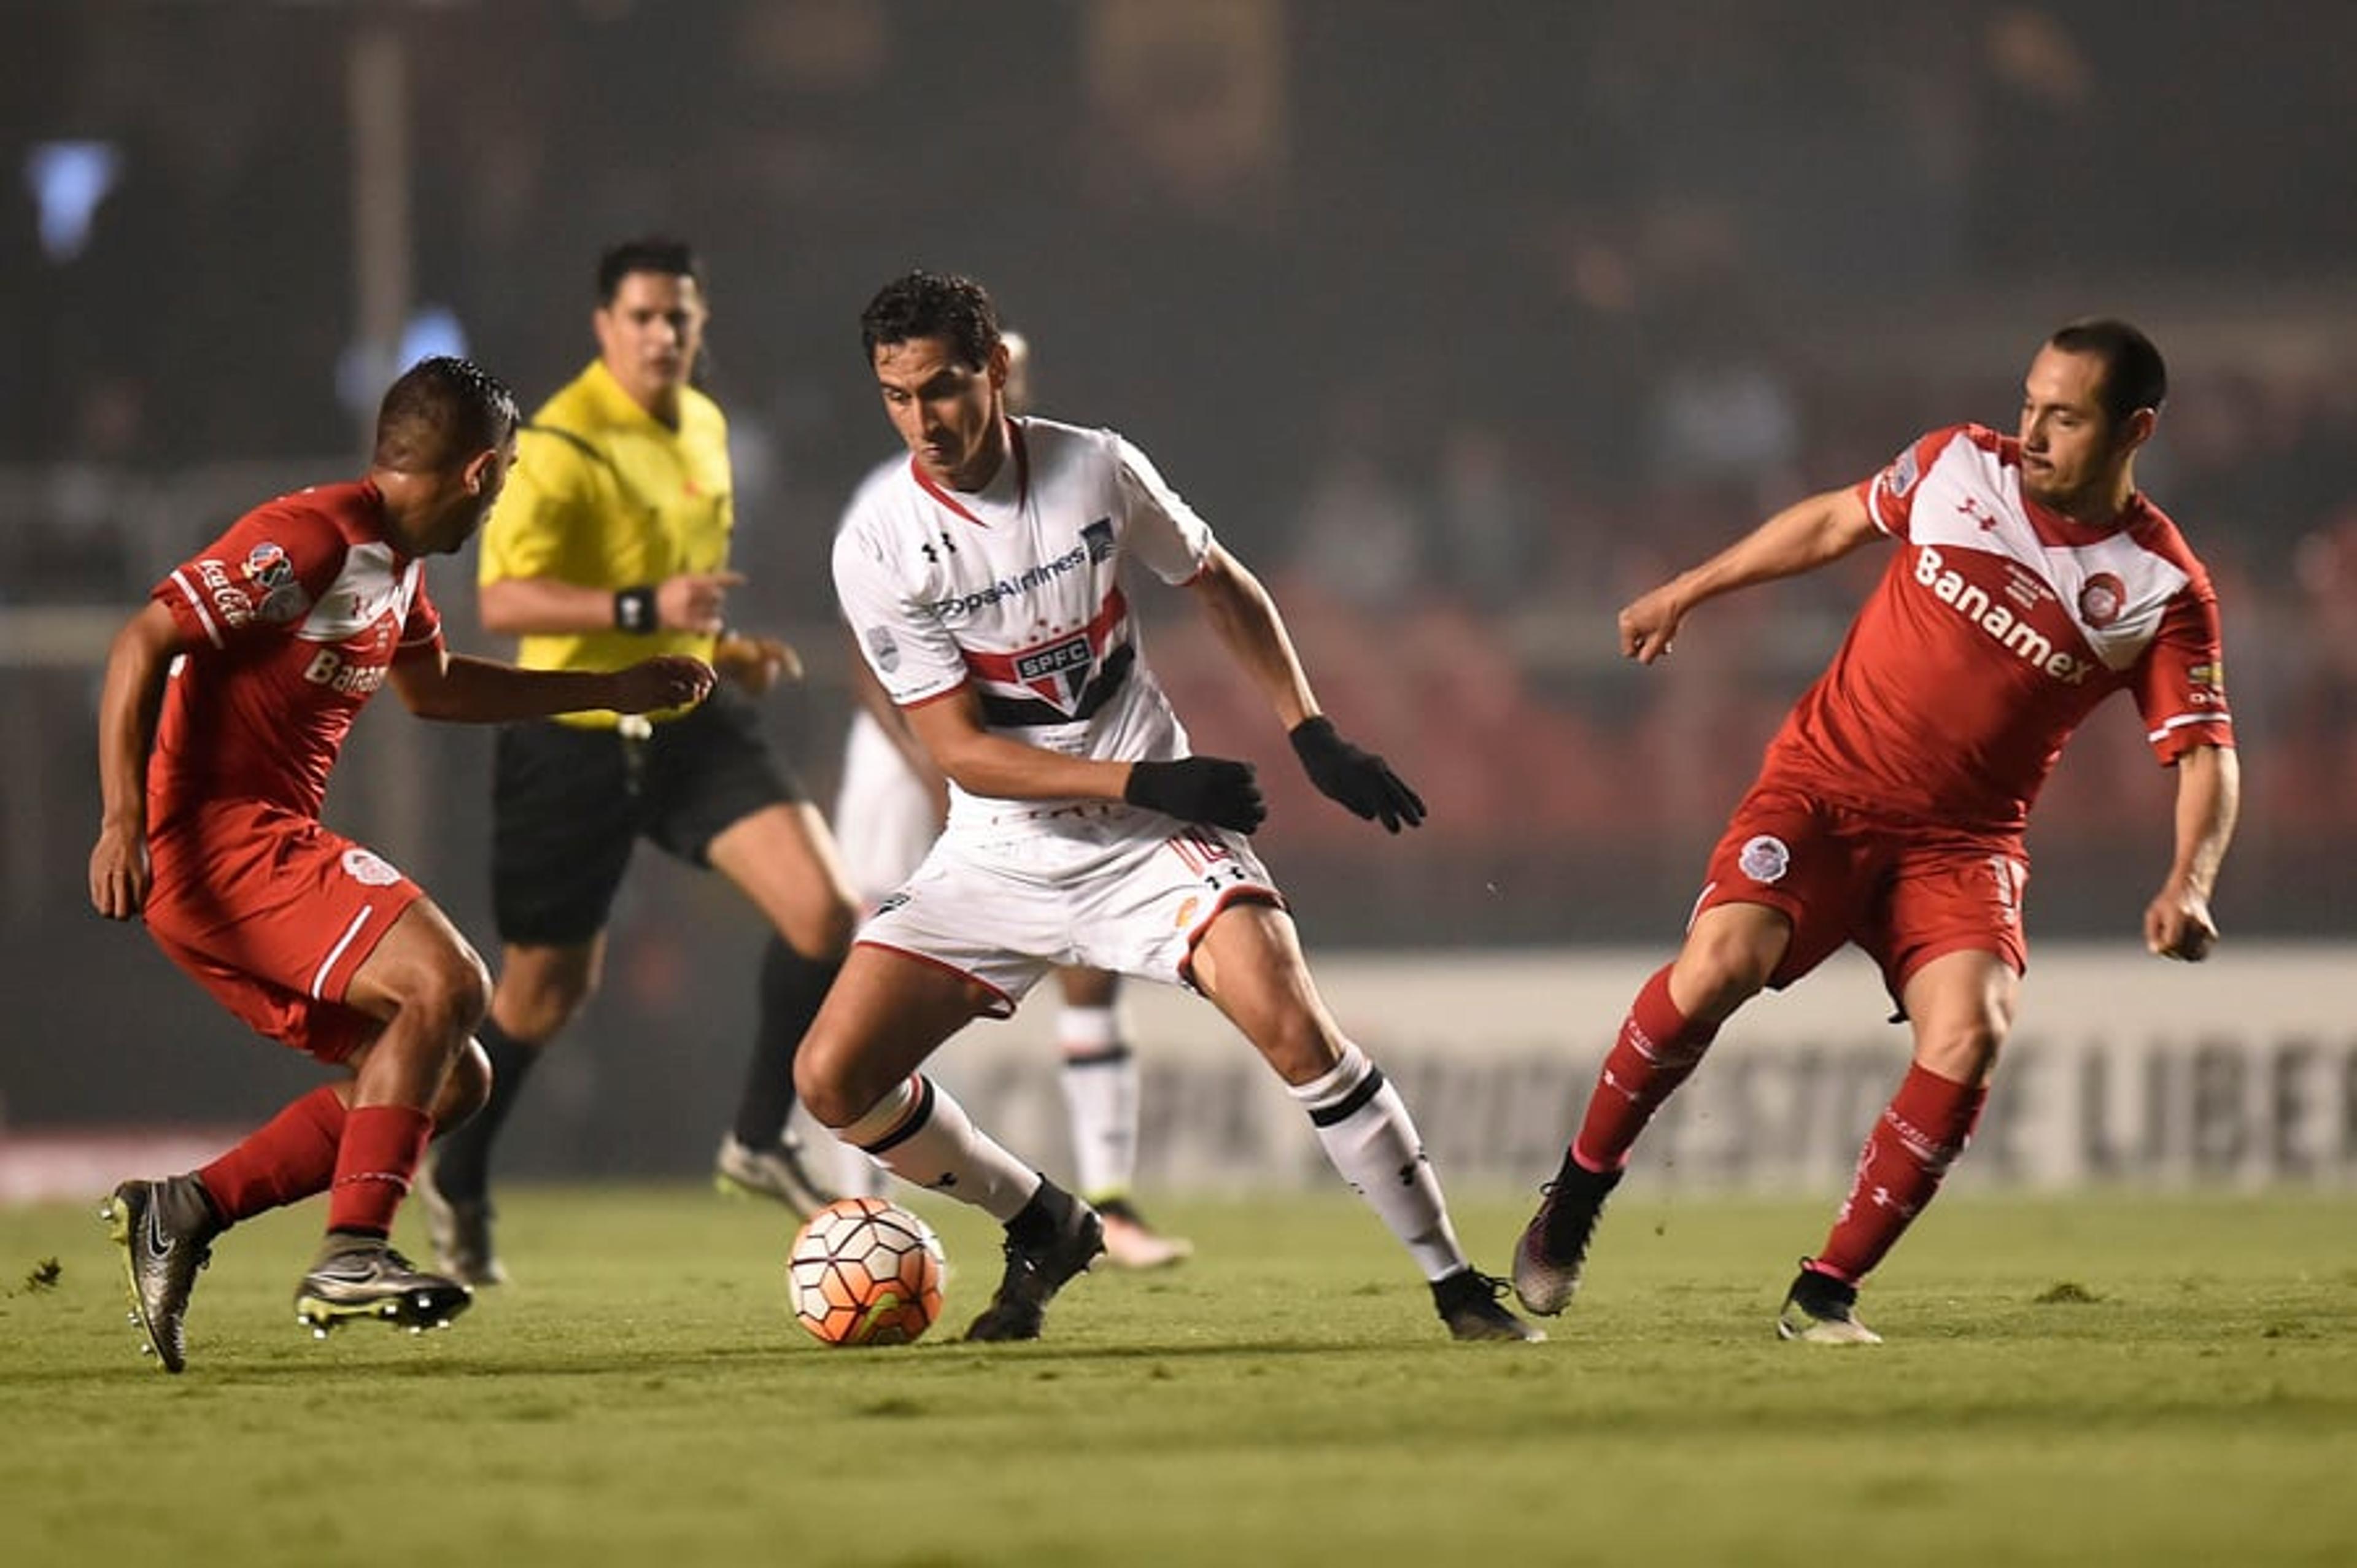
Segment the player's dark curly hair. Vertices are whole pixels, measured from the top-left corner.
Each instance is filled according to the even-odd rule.
[[[597,302],[601,307],[610,306],[623,280],[631,274],[643,273],[693,279],[702,290],[705,282],[700,259],[691,244],[660,234],[637,237],[614,244],[601,253],[597,269]]]
[[[2092,355],[2103,360],[2102,401],[2108,419],[2116,426],[2140,409],[2160,410],[2168,392],[2166,365],[2158,349],[2141,330],[2122,319],[2108,317],[2083,317],[2063,326],[2048,339],[2050,346],[2064,352]]]
[[[985,287],[968,277],[917,270],[909,273],[884,286],[868,304],[861,317],[863,347],[871,366],[877,347],[924,338],[943,338],[952,344],[960,360],[972,370],[983,370],[1002,338],[996,309]]]
[[[508,444],[522,420],[514,395],[502,381],[468,359],[438,355],[419,361],[396,380],[381,403],[376,426],[373,462],[378,468],[419,473],[447,467]]]

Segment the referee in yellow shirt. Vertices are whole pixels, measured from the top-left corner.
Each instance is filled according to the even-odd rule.
[[[811,1176],[789,1132],[795,1050],[839,966],[856,925],[855,904],[823,818],[761,737],[752,703],[795,663],[784,643],[724,630],[733,510],[725,415],[692,381],[709,317],[701,265],[687,244],[654,237],[615,245],[599,259],[594,326],[600,357],[537,411],[521,436],[521,459],[482,537],[479,605],[485,629],[521,638],[518,663],[531,669],[616,669],[653,653],[693,653],[711,660],[725,681],[699,708],[640,720],[601,712],[503,728],[497,742],[492,865],[494,907],[504,950],[490,1014],[479,1034],[495,1072],[487,1107],[438,1145],[421,1186],[441,1267],[472,1285],[504,1278],[493,1244],[488,1177],[490,1148],[534,1061],[592,993],[601,971],[609,909],[637,840],[729,877],[774,928],[762,964],[757,1037],[735,1123],[716,1156],[721,1181],[807,1213],[834,1196]]]

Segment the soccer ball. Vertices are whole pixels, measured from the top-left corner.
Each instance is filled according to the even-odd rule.
[[[921,1337],[941,1314],[945,1261],[939,1240],[920,1218],[884,1199],[865,1197],[842,1198],[818,1210],[793,1239],[788,1262],[790,1300],[798,1323],[823,1344],[839,1346],[908,1344]]]

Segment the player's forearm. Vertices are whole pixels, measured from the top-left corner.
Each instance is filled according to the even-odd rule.
[[[1000,800],[1121,800],[1128,779],[1129,763],[1069,757],[986,732],[975,731],[939,748],[927,747],[940,771],[969,794]]]
[[[1854,490],[1846,489],[1813,495],[1781,510],[1734,544],[1674,580],[1674,585],[1684,607],[1749,585],[1807,573],[1851,553],[1874,534],[1873,527]]]
[[[620,706],[616,675],[599,671],[525,670],[498,661],[449,654],[437,676],[402,681],[399,687],[409,708],[421,717],[446,723],[500,723],[544,717],[572,712]]]
[[[1216,548],[1200,575],[1189,585],[1216,634],[1270,704],[1288,731],[1319,711],[1308,678],[1273,599],[1254,575],[1231,555]]]
[[[168,618],[158,623],[159,607],[153,606],[125,624],[111,646],[101,697],[98,743],[103,820],[144,831],[145,819],[145,779],[156,718],[173,651]]]
[[[482,584],[479,591],[479,614],[485,630],[500,635],[574,634],[612,629],[617,624],[616,588],[581,585],[548,577],[517,577]]]
[[[2184,754],[2178,761],[2179,785],[2175,816],[2175,851],[2169,880],[2185,884],[2207,901],[2231,841],[2239,813],[2239,759],[2231,747],[2201,746]]]

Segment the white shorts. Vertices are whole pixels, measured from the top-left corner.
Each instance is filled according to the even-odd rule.
[[[860,929],[857,941],[909,954],[968,976],[996,993],[990,1015],[1006,1017],[1040,977],[1058,965],[1080,965],[1187,986],[1193,948],[1220,909],[1242,900],[1284,905],[1282,897],[1244,836],[1117,803],[1092,802],[1010,813],[995,823],[989,838],[963,833],[941,837],[918,869]]]
[[[855,716],[846,742],[842,779],[831,826],[854,893],[864,907],[872,908],[909,878],[939,835],[942,824],[933,797],[877,721],[863,709]]]

